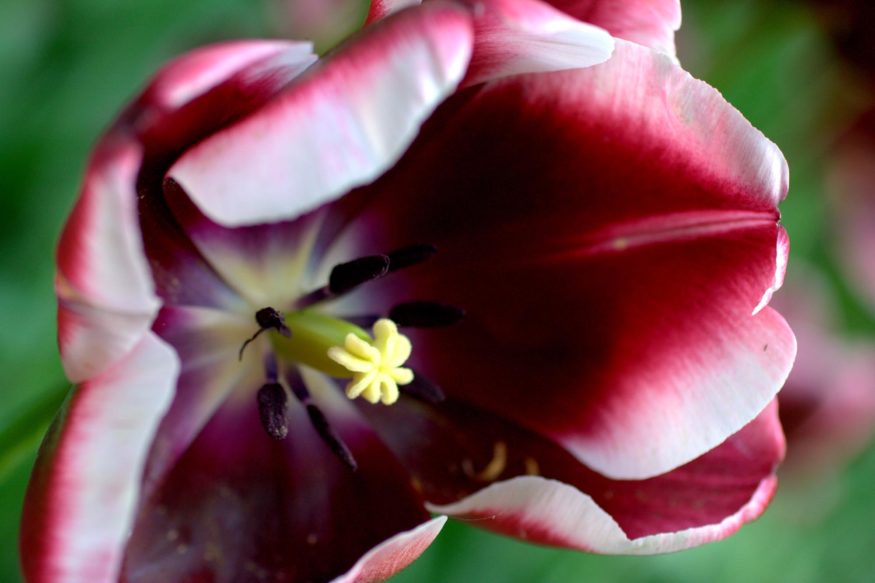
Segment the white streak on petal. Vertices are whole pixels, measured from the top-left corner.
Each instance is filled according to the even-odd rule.
[[[471,48],[471,26],[465,12],[453,6],[436,4],[405,12],[387,20],[316,68],[257,114],[208,139],[185,154],[168,173],[183,186],[201,210],[213,220],[228,227],[293,218],[334,199],[350,189],[373,180],[398,160],[417,133],[420,125],[440,102],[455,89],[467,66]]]

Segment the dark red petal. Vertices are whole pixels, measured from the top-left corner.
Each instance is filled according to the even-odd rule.
[[[476,521],[482,526],[504,533],[538,542],[601,553],[648,554],[676,551],[724,538],[761,514],[770,500],[777,483],[772,472],[783,454],[784,444],[775,406],[771,406],[759,417],[721,446],[699,458],[667,474],[642,481],[624,481],[578,482],[563,475],[561,482],[535,477],[522,477],[495,484],[455,504],[431,507],[434,511]]]
[[[438,113],[406,158],[379,182],[350,196],[343,204],[363,203],[364,213],[337,245],[366,254],[425,240],[441,250],[430,262],[370,284],[361,301],[365,314],[393,302],[422,298],[439,300],[466,310],[466,319],[451,329],[410,334],[415,346],[411,365],[454,396],[558,440],[590,466],[613,477],[640,478],[660,474],[703,454],[743,427],[770,402],[786,377],[795,353],[794,339],[781,316],[762,305],[782,280],[788,245],[776,206],[787,190],[787,167],[779,151],[708,86],[689,77],[668,58],[636,45],[618,41],[617,53],[608,63],[578,71],[520,77],[460,96]]]
[[[289,403],[287,438],[279,442],[266,434],[259,420],[255,397],[258,384],[248,387],[242,384],[211,419],[149,497],[143,501],[127,549],[122,580],[126,583],[204,581],[222,583],[264,578],[294,582],[326,581],[347,571],[372,547],[429,519],[401,466],[362,422],[333,385],[319,388],[320,405],[359,463],[355,472],[340,462],[313,430],[300,403]]]
[[[784,453],[784,442],[774,405],[722,445],[672,472],[642,481],[611,480],[593,472],[555,444],[482,411],[453,402],[432,406],[403,400],[391,408],[360,408],[371,419],[381,436],[412,473],[419,488],[437,511],[474,519],[478,525],[537,542],[601,552],[645,553],[675,550],[726,536],[762,511],[774,487],[774,470]]]

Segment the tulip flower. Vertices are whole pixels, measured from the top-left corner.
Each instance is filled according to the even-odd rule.
[[[239,41],[197,50],[167,64],[114,123],[92,154],[81,194],[60,240],[58,256],[59,340],[65,371],[76,385],[43,445],[27,495],[22,528],[23,563],[28,583],[84,582],[379,581],[405,567],[429,545],[448,516],[473,517],[480,526],[527,540],[597,552],[641,554],[677,550],[725,537],[762,512],[773,492],[784,441],[773,402],[794,360],[795,340],[784,319],[766,304],[782,280],[788,247],[777,208],[787,189],[787,167],[779,151],[711,88],[687,75],[664,48],[680,17],[675,2],[587,3],[595,19],[586,23],[536,0],[505,0],[472,4],[435,1],[376,16],[358,35],[318,63],[305,43]]]

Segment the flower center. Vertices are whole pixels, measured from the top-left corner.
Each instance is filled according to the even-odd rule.
[[[346,388],[346,393],[350,400],[362,395],[369,402],[374,404],[380,401],[387,406],[397,402],[399,395],[398,385],[407,385],[413,381],[414,375],[411,369],[402,367],[412,352],[412,345],[408,338],[398,332],[397,325],[390,319],[382,318],[376,322],[373,328],[375,338],[372,344],[351,333],[344,338],[344,347],[336,346],[329,348],[327,355],[332,360],[354,374],[351,381]]]
[[[346,388],[346,394],[351,399],[361,396],[372,403],[382,402],[387,405],[393,404],[399,397],[398,385],[408,385],[414,380],[414,374],[410,369],[402,367],[412,352],[411,340],[399,333],[396,325],[391,319],[381,318],[373,325],[374,339],[355,324],[310,310],[289,313],[285,318],[285,324],[293,333],[289,336],[274,333],[270,338],[277,356],[285,360],[300,363],[337,378],[352,378]]]
[[[353,291],[368,282],[423,262],[433,256],[437,250],[432,245],[420,244],[399,249],[386,254],[366,256],[336,265],[330,273],[327,284],[301,297],[293,303],[294,309],[285,314],[272,307],[260,308],[254,316],[259,329],[241,344],[239,355],[242,360],[246,347],[266,331],[270,342],[266,363],[266,382],[257,393],[259,417],[267,435],[275,439],[284,439],[289,431],[286,422],[289,393],[305,406],[312,425],[322,439],[345,465],[355,470],[356,463],[351,453],[312,398],[297,370],[297,366],[304,366],[338,379],[348,379],[344,391],[349,399],[363,398],[372,404],[392,405],[398,401],[402,393],[421,400],[436,403],[445,399],[440,388],[404,365],[412,354],[412,344],[408,337],[399,332],[399,327],[429,328],[454,324],[464,316],[463,310],[450,305],[428,301],[409,301],[394,305],[383,315],[368,314],[342,318],[324,313],[322,303]],[[372,327],[373,335],[369,335],[362,326]]]

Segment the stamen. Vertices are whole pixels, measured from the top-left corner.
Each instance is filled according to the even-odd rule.
[[[498,441],[494,443],[493,456],[487,465],[479,472],[475,471],[471,460],[467,458],[462,461],[462,468],[464,473],[471,478],[481,482],[493,482],[503,473],[507,465],[507,445],[502,441]]]
[[[327,445],[334,455],[352,471],[357,470],[357,462],[346,444],[331,426],[321,409],[312,401],[312,397],[300,377],[290,381],[293,393],[296,397],[305,407],[312,426],[323,441]]]
[[[283,336],[287,338],[291,337],[291,331],[286,324],[283,313],[271,307],[266,307],[257,311],[255,315],[255,319],[259,327],[255,334],[245,341],[241,347],[238,354],[238,360],[242,360],[242,358],[245,348],[262,333],[267,330],[275,330]]]
[[[332,268],[327,285],[312,291],[299,298],[296,302],[297,309],[303,309],[331,298],[348,292],[362,284],[382,277],[390,273],[425,261],[437,252],[437,248],[429,244],[416,244],[394,250],[387,254],[380,254],[361,257],[348,262],[337,264]]]
[[[331,450],[350,470],[355,471],[357,468],[357,463],[349,449],[328,422],[322,411],[315,404],[307,404],[306,409],[312,425],[321,438]]]
[[[411,383],[404,385],[399,389],[405,394],[425,402],[435,404],[443,401],[447,398],[440,387],[424,377],[419,373],[415,371],[415,376]]]
[[[278,383],[273,382],[262,385],[257,394],[257,400],[261,424],[269,436],[277,440],[283,440],[288,435],[288,427],[286,419],[287,399],[285,389]]]
[[[389,272],[393,272],[408,267],[418,264],[427,260],[437,253],[437,247],[430,244],[416,244],[394,250],[388,254],[389,260]]]
[[[389,318],[400,326],[405,327],[440,327],[455,324],[463,318],[465,314],[464,310],[451,305],[426,301],[412,301],[398,304],[389,311]]]
[[[383,276],[389,271],[390,259],[387,255],[372,255],[359,258],[349,262],[336,265],[329,274],[328,290],[331,294],[336,295],[342,294],[364,283]]]
[[[399,385],[407,385],[414,380],[412,369],[401,367],[411,354],[412,348],[410,341],[406,336],[399,334],[395,323],[388,319],[380,319],[373,325],[374,339],[369,342],[351,333],[346,335],[343,347],[335,346],[328,349],[327,357],[352,373],[352,380],[346,385],[346,394],[351,399],[362,396],[371,403],[375,404],[381,401],[387,405],[393,404],[399,397]]]

